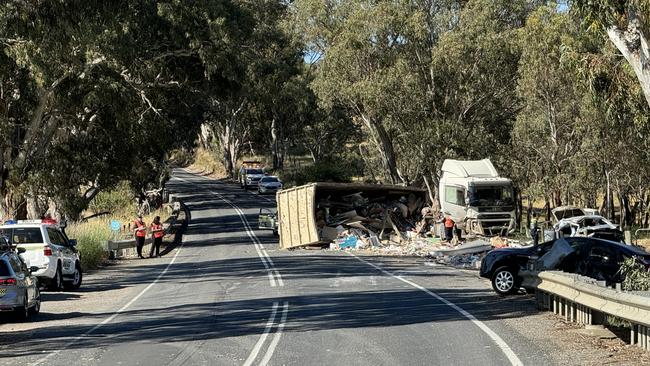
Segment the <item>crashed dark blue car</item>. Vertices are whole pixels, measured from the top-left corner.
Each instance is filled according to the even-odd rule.
[[[558,262],[542,269],[555,270],[560,270],[571,273],[575,273],[599,280],[604,280],[609,285],[622,281],[621,275],[619,271],[620,265],[626,258],[636,257],[639,262],[650,269],[650,254],[637,247],[603,239],[584,237],[568,237],[546,242],[539,245],[525,248],[507,248],[495,249],[488,253],[481,263],[480,276],[491,280],[493,289],[500,295],[505,295],[517,293],[522,283],[520,271],[539,267],[542,260],[553,257],[555,251],[562,250],[557,248],[563,248],[564,252],[557,256]]]

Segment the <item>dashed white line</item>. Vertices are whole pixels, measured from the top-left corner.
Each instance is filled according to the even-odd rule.
[[[416,283],[397,275],[361,258],[350,252],[346,252],[350,255],[362,262],[380,271],[385,274],[424,292],[440,301],[446,305],[452,308],[469,320],[485,333],[488,337],[492,339],[503,352],[513,366],[519,366],[524,365],[518,357],[502,338],[493,331],[486,325],[471,314],[457,305],[435,293],[424,287]]]

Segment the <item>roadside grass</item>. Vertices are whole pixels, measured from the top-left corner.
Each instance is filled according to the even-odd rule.
[[[191,169],[201,171],[206,174],[212,176],[216,178],[224,178],[228,177],[228,175],[225,168],[218,157],[217,157],[216,153],[202,148],[197,148],[194,154],[193,162],[190,166]]]
[[[66,232],[69,237],[77,240],[77,247],[80,252],[81,260],[84,271],[97,268],[105,262],[107,258],[107,254],[104,250],[103,243],[109,239],[110,235],[109,224],[109,220],[102,219],[92,220],[94,221],[70,223],[66,229]]]

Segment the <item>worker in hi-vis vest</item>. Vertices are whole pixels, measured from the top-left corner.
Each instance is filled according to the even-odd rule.
[[[147,229],[145,224],[141,215],[135,220],[134,225],[134,234],[136,241],[137,255],[138,253],[139,258],[144,259],[144,257],[142,254],[142,249],[144,245]]]
[[[154,250],[155,252],[155,256],[158,257],[160,256],[160,248],[164,236],[164,232],[163,227],[160,221],[160,217],[156,216],[151,224],[150,229],[152,233],[152,245],[149,256],[150,258],[154,256]]]
[[[449,213],[445,213],[444,225],[445,229],[445,239],[450,242],[453,238],[453,233],[455,225],[455,223],[451,217]]]

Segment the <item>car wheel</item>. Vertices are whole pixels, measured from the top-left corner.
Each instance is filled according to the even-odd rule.
[[[57,265],[57,270],[56,268],[55,276],[50,280],[49,289],[53,291],[58,291],[62,289],[63,285],[63,281],[61,269],[60,265]]]
[[[65,283],[66,290],[67,289],[71,289],[75,290],[79,288],[80,288],[82,282],[83,276],[81,268],[79,263],[78,262],[75,266],[75,271],[73,274],[72,281]]]
[[[39,289],[37,287],[36,289],[36,294],[35,303],[33,307],[30,310],[31,315],[36,315],[40,312],[41,304],[41,294]]]
[[[28,298],[27,293],[25,293],[23,299],[23,306],[17,307],[19,308],[14,309],[14,314],[17,320],[21,322],[27,321],[29,317],[30,311],[29,313]]]
[[[493,273],[492,280],[492,286],[495,291],[500,295],[507,295],[516,293],[519,290],[518,285],[518,280],[515,271],[510,267],[505,266],[499,268]]]

